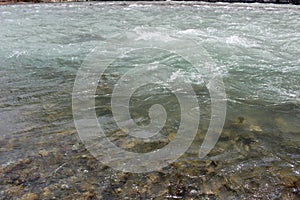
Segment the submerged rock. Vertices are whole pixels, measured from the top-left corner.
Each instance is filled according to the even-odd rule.
[[[251,120],[251,122],[245,119],[245,118],[241,116],[236,118],[232,120],[231,121],[231,126],[238,129],[248,130],[252,132],[256,132],[259,133],[263,131],[261,127],[259,125],[251,124],[253,123],[252,121],[254,120]]]
[[[250,131],[255,132],[261,133],[263,131],[260,126],[254,125],[250,125],[249,128]]]
[[[24,195],[21,197],[21,200],[37,200],[38,199],[38,195],[33,193],[28,193]]]

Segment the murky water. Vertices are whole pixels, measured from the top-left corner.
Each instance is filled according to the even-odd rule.
[[[0,164],[0,199],[34,198],[39,199],[139,199],[295,199],[300,197],[300,49],[300,7],[290,5],[175,3],[117,3],[89,3],[14,5],[0,7],[0,85]],[[96,47],[108,41],[129,41],[133,38],[150,46],[154,42],[172,41],[177,38],[192,40],[204,49],[211,58],[210,62],[214,63],[214,72],[222,75],[227,96],[227,111],[225,125],[218,143],[204,160],[200,160],[198,156],[199,148],[209,124],[211,103],[209,93],[201,78],[210,77],[209,72],[202,69],[200,78],[188,69],[188,63],[168,55],[160,54],[153,56],[150,51],[138,56],[131,60],[123,57],[112,64],[112,69],[107,71],[103,80],[99,82],[96,93],[96,112],[99,120],[106,123],[105,129],[106,135],[120,147],[135,152],[149,152],[165,146],[175,137],[181,118],[179,102],[173,92],[157,84],[141,87],[134,93],[130,103],[130,114],[138,125],[144,125],[149,123],[148,109],[154,104],[162,104],[168,112],[168,117],[165,125],[161,132],[162,136],[155,142],[136,140],[131,137],[124,137],[124,133],[112,122],[111,97],[116,81],[132,63],[142,63],[146,60],[160,60],[175,67],[172,78],[182,75],[188,77],[185,81],[192,84],[199,102],[201,114],[200,123],[195,140],[186,153],[177,161],[157,172],[138,174],[119,172],[107,167],[93,157],[85,148],[78,136],[72,116],[72,91],[77,72],[87,55]],[[192,55],[196,52],[185,50]],[[199,51],[199,59],[204,59]],[[107,51],[104,44],[103,53]]]

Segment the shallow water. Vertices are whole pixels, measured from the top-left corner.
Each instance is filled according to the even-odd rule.
[[[0,7],[1,24],[0,29],[0,95],[0,167],[0,199],[9,199],[35,194],[41,199],[61,198],[78,199],[118,199],[122,198],[135,199],[170,199],[181,198],[192,199],[298,199],[300,194],[300,78],[300,39],[299,7],[291,5],[179,3],[91,3],[13,5]],[[99,83],[96,93],[96,111],[99,121],[105,122],[106,135],[120,147],[135,152],[148,152],[164,146],[171,141],[179,126],[181,114],[176,97],[170,91],[158,84],[141,87],[135,92],[130,105],[131,117],[140,125],[149,124],[148,109],[154,104],[160,103],[169,111],[166,123],[161,132],[162,136],[157,142],[133,141],[131,137],[124,139],[124,133],[112,122],[110,103],[113,87],[118,77],[124,74],[129,65],[142,63],[148,60],[160,60],[175,67],[171,79],[183,76],[186,83],[192,84],[200,105],[201,116],[196,138],[190,148],[179,160],[157,172],[138,174],[119,172],[105,166],[93,158],[81,142],[76,131],[72,114],[72,91],[77,72],[87,55],[96,47],[102,46],[103,53],[109,51],[104,44],[108,41],[129,41],[134,38],[150,46],[155,42],[171,41],[179,38],[193,41],[206,50],[207,54],[198,51],[199,59],[208,60],[202,55],[209,55],[214,66],[213,72],[222,76],[227,96],[227,109],[225,125],[217,145],[203,161],[198,158],[198,151],[211,118],[209,93],[204,83],[211,75],[209,71],[201,70],[201,78],[189,69],[187,62],[163,53],[154,56],[151,51],[133,55],[134,59],[123,57],[113,63],[111,70],[106,71],[106,77]],[[161,76],[167,76],[168,72],[162,71]],[[151,75],[151,69],[142,72]],[[185,49],[190,55],[196,52]]]

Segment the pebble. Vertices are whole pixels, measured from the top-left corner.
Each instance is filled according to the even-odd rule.
[[[121,188],[117,188],[116,191],[117,193],[121,193],[122,191],[122,189]]]
[[[70,186],[66,184],[62,184],[61,187],[61,189],[65,190],[70,189]]]
[[[197,195],[198,193],[198,191],[194,189],[193,189],[188,193],[191,195]]]
[[[42,157],[45,157],[49,155],[49,152],[45,150],[40,150],[38,154]]]
[[[137,142],[132,140],[133,141],[127,141],[121,144],[121,147],[125,149],[131,149],[136,146]]]
[[[250,149],[249,145],[245,145],[244,148],[247,153],[248,151],[249,153]]]
[[[71,147],[72,151],[77,151],[79,148],[77,144],[72,145],[72,149]]]
[[[83,146],[84,148],[84,144],[83,144],[80,142],[76,142],[76,143],[72,145],[71,150],[73,151],[77,151],[81,149]]]
[[[24,195],[23,195],[21,199],[22,200],[37,200],[38,199],[38,195],[33,193],[28,193]]]
[[[249,127],[250,131],[255,132],[262,132],[262,130],[260,126],[253,125],[249,125],[251,126]]]
[[[88,156],[87,155],[83,155],[80,157],[84,158],[88,158]]]
[[[160,180],[160,176],[159,175],[155,173],[150,173],[152,174],[149,174],[148,178],[148,182],[146,182],[150,185],[151,184],[158,183]]]
[[[167,136],[167,137],[169,141],[175,140],[173,139],[176,137],[176,133],[172,132]]]
[[[43,197],[48,197],[52,194],[50,190],[49,191],[49,187],[48,189],[47,187],[43,189],[44,193],[43,191]]]

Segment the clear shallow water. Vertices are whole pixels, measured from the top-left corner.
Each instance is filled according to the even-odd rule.
[[[192,189],[199,198],[236,198],[243,194],[243,198],[257,197],[274,199],[279,196],[292,198],[297,194],[299,181],[300,129],[299,123],[300,115],[300,39],[299,7],[287,5],[233,4],[182,4],[112,3],[74,4],[13,5],[0,7],[1,24],[0,29],[0,95],[0,141],[1,145],[0,158],[5,177],[0,190],[8,197],[8,188],[21,185],[29,191],[42,195],[46,186],[58,197],[62,195],[71,196],[72,190],[81,192],[86,190],[75,188],[74,178],[80,183],[85,183],[84,174],[78,168],[88,170],[89,183],[95,181],[94,187],[88,187],[87,191],[96,190],[104,198],[136,197],[142,196],[162,198],[184,195],[177,191],[182,183],[186,188],[185,196],[192,196]],[[82,154],[90,156],[79,143],[72,116],[71,95],[77,71],[85,58],[92,49],[108,40],[128,40],[133,37],[151,44],[150,40],[171,40],[177,37],[193,40],[207,51],[216,65],[215,72],[223,76],[228,102],[228,109],[224,131],[216,147],[207,158],[217,161],[213,164],[200,162],[196,154],[207,127],[210,116],[209,108],[210,104],[207,90],[201,84],[195,87],[201,106],[201,121],[198,138],[185,155],[177,163],[157,174],[150,174],[148,189],[144,189],[144,176],[128,174],[129,178],[95,164],[87,164],[77,158]],[[119,132],[116,136],[116,143],[122,147],[136,151],[149,151],[167,144],[171,132],[176,131],[179,114],[174,96],[166,95],[165,104],[172,112],[172,116],[164,131],[165,138],[157,143],[146,146],[118,141]],[[96,103],[97,113],[101,119],[110,116],[109,99],[103,96],[111,93],[110,85],[99,85],[99,95]],[[50,166],[38,168],[39,178],[16,185],[9,167],[26,174],[26,167],[37,166]],[[150,88],[141,88],[140,93],[133,101],[139,103],[132,108],[132,116],[147,123],[145,104],[139,104],[150,96],[142,96]],[[53,176],[53,171],[64,165],[74,173],[65,173]],[[55,189],[55,185],[69,184],[72,189],[68,192]],[[161,101],[162,96],[155,96],[152,100],[146,102],[146,107]],[[108,128],[107,132],[112,138],[117,130],[114,126]],[[25,169],[18,167],[27,159],[38,160],[26,164]],[[97,175],[102,178],[103,182],[91,178]],[[159,180],[160,187],[154,186],[155,180]],[[138,191],[134,192],[128,189],[136,186]],[[93,159],[89,158],[87,162],[94,163]],[[130,180],[121,185],[123,179]],[[116,192],[116,188],[121,188],[122,192]],[[32,187],[41,183],[42,187]],[[209,74],[203,70],[204,76]],[[49,181],[43,181],[47,176]],[[203,187],[208,184],[208,189]]]

